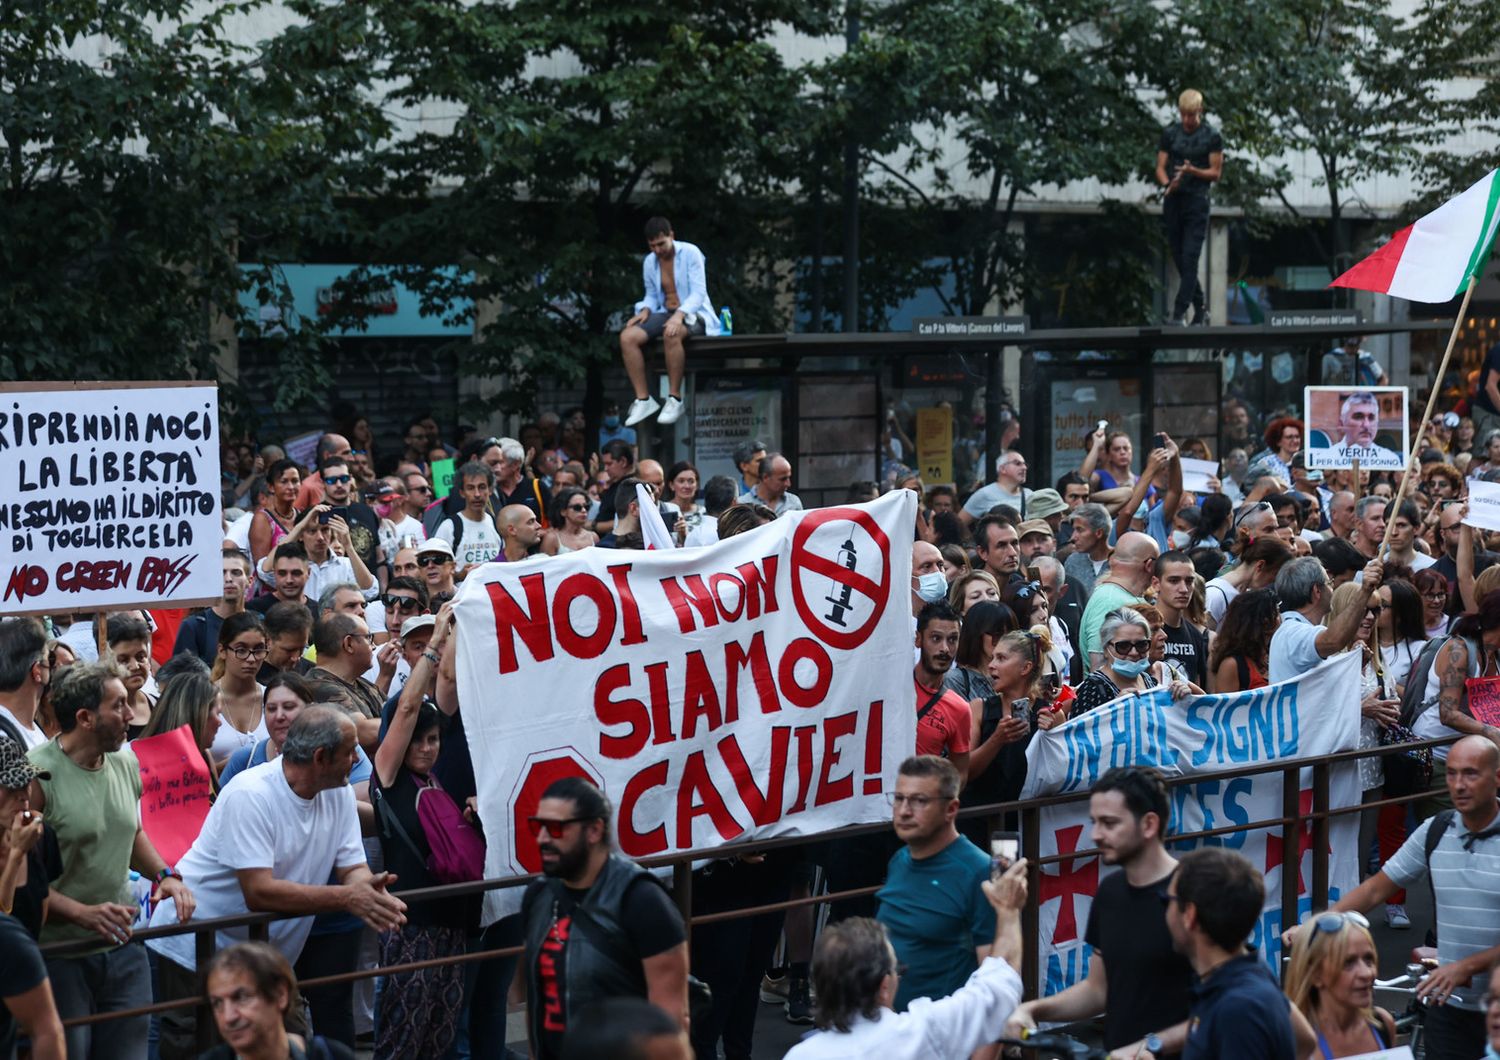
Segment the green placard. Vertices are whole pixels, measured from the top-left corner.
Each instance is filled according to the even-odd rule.
[[[432,474],[435,499],[443,499],[450,495],[455,468],[453,459],[432,462]]]

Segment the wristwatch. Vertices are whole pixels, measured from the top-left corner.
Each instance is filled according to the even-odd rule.
[[[1162,1039],[1156,1033],[1151,1033],[1146,1036],[1144,1040],[1144,1045],[1146,1050],[1155,1056],[1159,1056],[1163,1047]]]

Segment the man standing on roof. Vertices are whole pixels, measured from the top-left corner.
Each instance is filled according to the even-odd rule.
[[[695,245],[675,240],[670,222],[664,217],[652,217],[645,225],[645,235],[650,251],[643,260],[644,295],[620,335],[621,356],[636,398],[628,410],[625,426],[630,427],[660,411],[659,422],[664,425],[674,424],[684,411],[681,395],[685,361],[685,339],[690,335],[720,335],[720,318],[708,295],[704,253]],[[662,338],[669,385],[669,396],[664,407],[648,395],[644,350],[646,343],[658,337]]]

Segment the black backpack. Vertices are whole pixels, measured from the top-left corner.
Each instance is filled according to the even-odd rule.
[[[1428,641],[1409,670],[1404,691],[1400,701],[1399,723],[1408,729],[1412,728],[1418,717],[1436,701],[1424,698],[1432,667],[1439,652],[1458,634],[1453,634]],[[1477,675],[1479,663],[1482,657],[1478,644],[1466,638],[1461,638],[1468,649],[1468,666],[1471,676]]]

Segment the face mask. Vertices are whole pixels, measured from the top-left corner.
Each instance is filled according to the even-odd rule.
[[[927,603],[933,603],[946,598],[948,587],[945,575],[941,570],[918,576],[915,591],[919,599]]]
[[[1190,541],[1190,535],[1187,531],[1177,530],[1173,530],[1170,535],[1172,544],[1179,549],[1187,547]]]
[[[603,417],[603,425],[606,429],[613,430],[619,427],[621,418],[617,415]]]
[[[1150,664],[1150,659],[1133,660],[1114,659],[1111,664],[1112,669],[1119,675],[1128,679],[1138,677],[1146,671]]]

